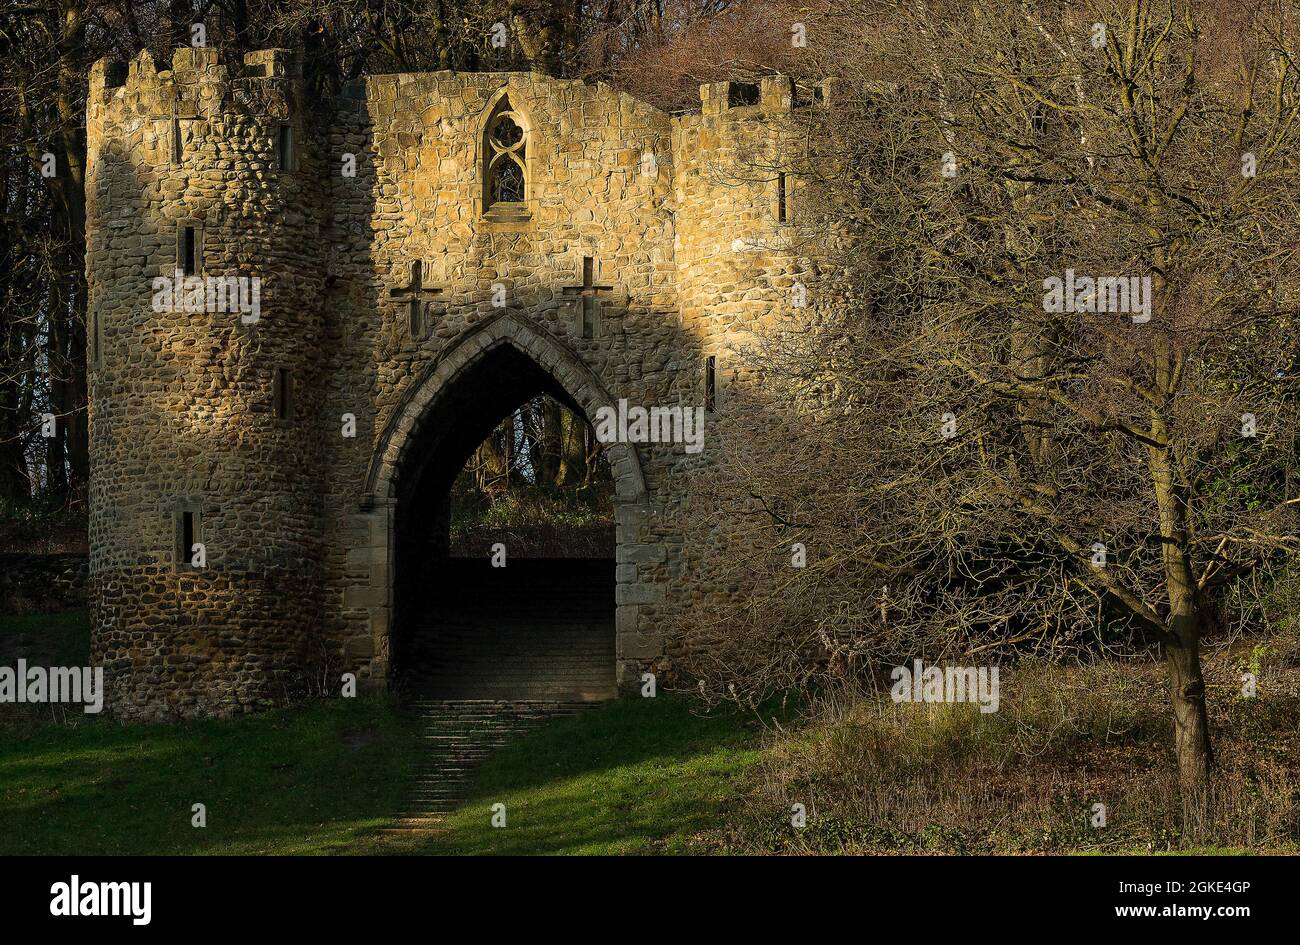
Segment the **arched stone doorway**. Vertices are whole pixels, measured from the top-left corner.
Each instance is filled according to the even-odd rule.
[[[362,509],[369,523],[367,545],[358,554],[369,561],[370,583],[367,593],[374,646],[370,680],[380,685],[391,681],[396,640],[417,619],[413,603],[421,594],[440,593],[448,584],[431,572],[437,559],[423,543],[442,540],[448,523],[447,497],[452,483],[472,451],[510,411],[538,393],[549,395],[593,422],[598,408],[613,403],[597,376],[579,357],[525,316],[509,312],[476,327],[452,344],[408,391],[381,435],[370,467]],[[634,567],[616,567],[611,560],[609,570],[613,647],[585,658],[587,676],[593,660],[608,660],[624,671],[637,659],[652,655],[637,632],[638,605],[661,591],[637,584]],[[635,449],[627,444],[608,444],[604,449],[613,482],[619,560],[646,554],[646,543],[632,540],[648,512],[647,488]],[[602,687],[581,683],[567,698],[581,697]],[[612,689],[616,666],[609,666],[608,678]]]

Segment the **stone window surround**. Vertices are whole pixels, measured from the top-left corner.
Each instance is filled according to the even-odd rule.
[[[519,91],[508,82],[489,99],[483,111],[475,141],[475,165],[478,169],[480,181],[475,198],[475,217],[491,228],[507,230],[525,228],[530,224],[535,214],[537,185],[542,176],[539,172],[544,149],[537,128],[520,102]],[[490,182],[489,167],[493,154],[489,136],[498,117],[507,111],[523,132],[522,148],[523,153],[524,201],[520,204],[494,208],[490,203]]]
[[[499,203],[522,204],[527,198],[527,179],[528,141],[513,110],[509,108],[507,100],[502,100],[488,126],[484,156],[487,163],[484,170],[486,197],[489,201],[489,211]],[[508,167],[518,171],[520,187],[518,199],[493,198],[497,182]],[[519,132],[520,137],[512,144],[501,141],[498,129],[507,123]]]
[[[718,386],[717,355],[707,355],[704,360],[703,399],[706,413],[713,414],[717,411],[719,384]]]
[[[179,270],[184,278],[192,275],[201,277],[205,275],[204,254],[204,229],[203,220],[198,218],[183,218],[176,221],[175,241],[176,245],[176,254],[174,270]],[[192,228],[194,232],[194,245],[195,268],[193,273],[185,273],[185,250],[184,243],[186,228]],[[169,272],[164,274],[170,277],[174,274]]]
[[[173,559],[173,570],[178,573],[193,570],[193,566],[189,562],[190,549],[185,547],[184,518],[186,513],[192,514],[192,539],[194,543],[203,543],[203,521],[204,503],[202,498],[190,496],[174,498],[172,505],[173,530],[174,536]]]
[[[272,367],[272,416],[278,426],[289,426],[293,424],[295,411],[295,374],[288,365],[277,364]]]
[[[298,170],[298,132],[294,122],[287,119],[276,123],[275,129],[275,137],[273,143],[275,166],[279,174],[291,174]],[[288,149],[287,160],[283,148],[286,138],[287,133]]]
[[[434,402],[452,387],[459,375],[499,345],[510,344],[549,373],[582,408],[589,421],[594,421],[598,408],[615,402],[593,371],[549,332],[522,314],[507,312],[467,330],[411,385],[380,436],[372,458],[356,523],[365,537],[349,551],[349,558],[367,564],[368,582],[344,589],[344,608],[367,610],[373,654],[370,661],[370,686],[385,689],[388,679],[393,595],[394,518],[396,513],[395,480],[405,452]],[[615,623],[617,672],[621,691],[640,685],[640,669],[664,652],[660,634],[640,629],[640,607],[664,600],[664,586],[637,579],[638,563],[654,564],[666,560],[666,547],[646,534],[652,511],[637,451],[629,444],[616,443],[605,447],[615,485],[616,553]]]

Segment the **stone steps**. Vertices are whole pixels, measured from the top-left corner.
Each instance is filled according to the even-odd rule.
[[[425,752],[414,762],[409,791],[392,825],[380,831],[388,835],[438,834],[445,831],[444,820],[463,800],[476,768],[485,758],[517,737],[552,719],[576,714],[591,704],[584,702],[510,700],[457,700],[421,698],[407,702],[405,709],[418,715]]]

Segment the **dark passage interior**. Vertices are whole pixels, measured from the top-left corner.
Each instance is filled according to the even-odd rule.
[[[458,375],[419,426],[399,473],[395,520],[395,619],[392,654],[398,687],[406,698],[582,701],[610,698],[615,694],[614,539],[609,474],[590,429],[576,404],[548,373],[510,345],[500,345]]]
[[[605,559],[521,558],[497,569],[485,558],[450,558],[442,562],[444,593],[422,612],[422,620],[412,628],[407,655],[408,692],[426,698],[582,701],[612,697],[614,693],[614,562]]]

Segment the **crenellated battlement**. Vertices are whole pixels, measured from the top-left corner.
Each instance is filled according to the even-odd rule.
[[[275,106],[303,77],[300,53],[279,47],[245,53],[241,69],[233,75],[215,47],[180,47],[165,61],[145,50],[128,63],[105,57],[92,66],[89,79],[89,102],[92,121],[131,120],[149,114],[168,114],[174,109],[211,118],[232,111],[258,114],[257,104],[268,102],[273,117],[284,118],[284,106]],[[676,116],[674,120],[688,123],[711,119],[747,121],[777,120],[801,108],[826,104],[835,96],[836,80],[827,80],[814,86],[797,85],[789,76],[772,75],[755,82],[723,81],[700,85],[701,111]],[[344,90],[343,99],[400,97],[404,90],[422,89],[437,97],[470,93],[473,86],[493,79],[490,73],[431,72],[376,75],[354,83]],[[554,79],[536,74],[511,73],[512,82],[581,88],[589,94],[607,92],[635,103],[634,108],[658,111],[644,102],[598,84],[590,87],[580,80]]]
[[[273,48],[246,53],[239,74],[232,76],[216,48],[181,47],[174,51],[170,62],[158,61],[149,51],[143,51],[128,63],[105,57],[92,66],[89,77],[88,104],[91,121],[135,118],[150,114],[167,114],[174,109],[214,117],[231,110],[244,110],[251,103],[266,100],[265,92],[275,88],[280,94],[271,96],[271,100],[280,99],[302,78],[301,58],[293,50]]]
[[[184,85],[204,78],[214,81],[251,78],[300,78],[302,74],[301,58],[294,50],[275,48],[252,51],[245,54],[241,71],[232,78],[226,65],[220,61],[219,49],[211,47],[181,47],[174,50],[170,62],[160,62],[148,51],[143,51],[128,63],[109,57],[102,58],[91,67],[90,91],[139,88],[155,82],[171,81]]]
[[[722,81],[700,85],[701,110],[699,114],[705,117],[725,116],[749,119],[787,115],[799,108],[827,104],[840,86],[835,79],[827,79],[815,85],[800,85],[784,74],[762,77],[759,82]]]

